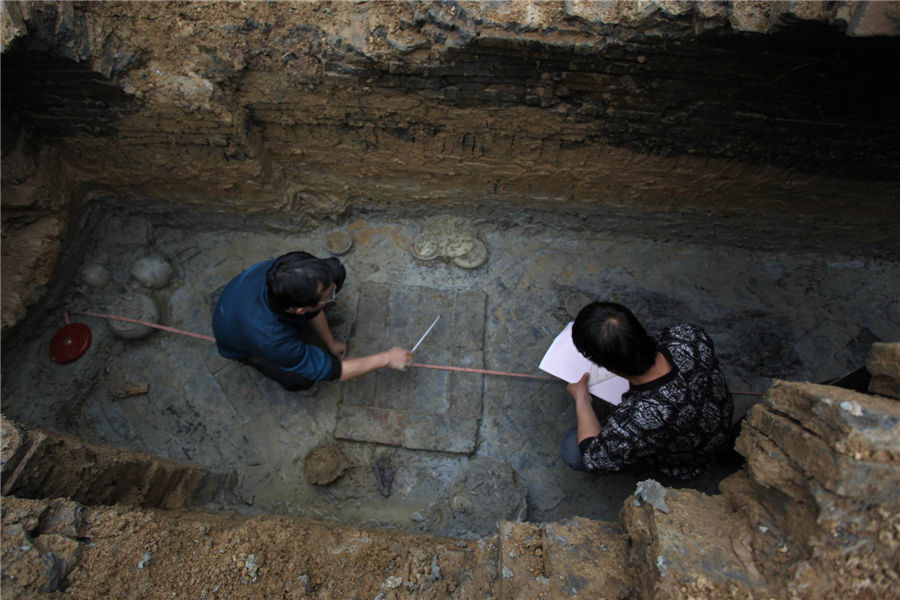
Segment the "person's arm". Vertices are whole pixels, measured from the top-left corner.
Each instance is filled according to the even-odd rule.
[[[334,338],[325,316],[324,311],[320,311],[316,316],[309,320],[310,326],[327,347],[330,353],[339,359],[343,358],[346,351],[346,345]]]
[[[341,364],[341,375],[338,381],[345,381],[385,367],[389,367],[396,370],[404,371],[407,369],[410,359],[409,351],[400,347],[394,347],[389,350],[382,352],[362,357],[345,359]]]
[[[579,443],[588,438],[597,436],[601,431],[601,425],[591,404],[590,394],[587,387],[587,382],[589,377],[589,373],[585,373],[580,380],[567,385],[567,390],[575,401],[577,425],[577,439]]]

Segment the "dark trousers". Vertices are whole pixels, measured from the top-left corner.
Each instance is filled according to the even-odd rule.
[[[560,454],[563,461],[567,466],[574,470],[583,471],[587,471],[583,461],[577,438],[577,427],[567,431],[562,440],[560,446]],[[601,399],[591,396],[591,402],[594,412],[601,424],[605,423],[615,406]]]
[[[292,372],[286,371],[277,365],[260,357],[251,357],[241,362],[256,369],[268,378],[275,381],[288,391],[300,391],[309,389],[314,385],[315,381]]]

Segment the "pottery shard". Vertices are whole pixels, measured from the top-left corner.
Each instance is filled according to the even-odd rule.
[[[313,449],[307,454],[304,464],[304,473],[308,481],[316,485],[322,485],[332,482],[342,475],[350,465],[337,444],[327,444]]]
[[[436,235],[426,232],[415,237],[410,244],[410,250],[413,256],[420,260],[427,261],[436,258],[440,255],[441,247],[440,239]]]
[[[471,244],[465,252],[453,258],[453,262],[458,266],[467,269],[474,269],[480,266],[487,260],[488,254],[487,248],[485,244],[477,238],[472,238]]]
[[[329,234],[326,238],[326,248],[328,252],[334,255],[342,255],[347,253],[352,248],[353,242],[353,238],[351,234],[345,231],[336,231]]]

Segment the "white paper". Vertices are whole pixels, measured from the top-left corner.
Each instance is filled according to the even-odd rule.
[[[571,332],[573,323],[571,321],[555,339],[545,354],[539,366],[540,369],[569,383],[579,381],[585,372],[589,373],[588,388],[590,393],[612,404],[620,404],[622,395],[629,389],[629,381],[616,375],[590,361],[579,352],[573,342]]]

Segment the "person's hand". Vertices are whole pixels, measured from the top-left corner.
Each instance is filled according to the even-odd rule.
[[[388,359],[388,366],[393,369],[403,371],[407,369],[411,360],[411,355],[408,350],[401,347],[394,347],[384,353]]]
[[[346,344],[337,340],[333,339],[327,345],[328,349],[331,354],[337,358],[342,360],[346,353]]]
[[[589,373],[585,372],[579,381],[567,384],[567,390],[574,400],[585,397],[589,397],[589,394],[587,384],[589,377]]]

